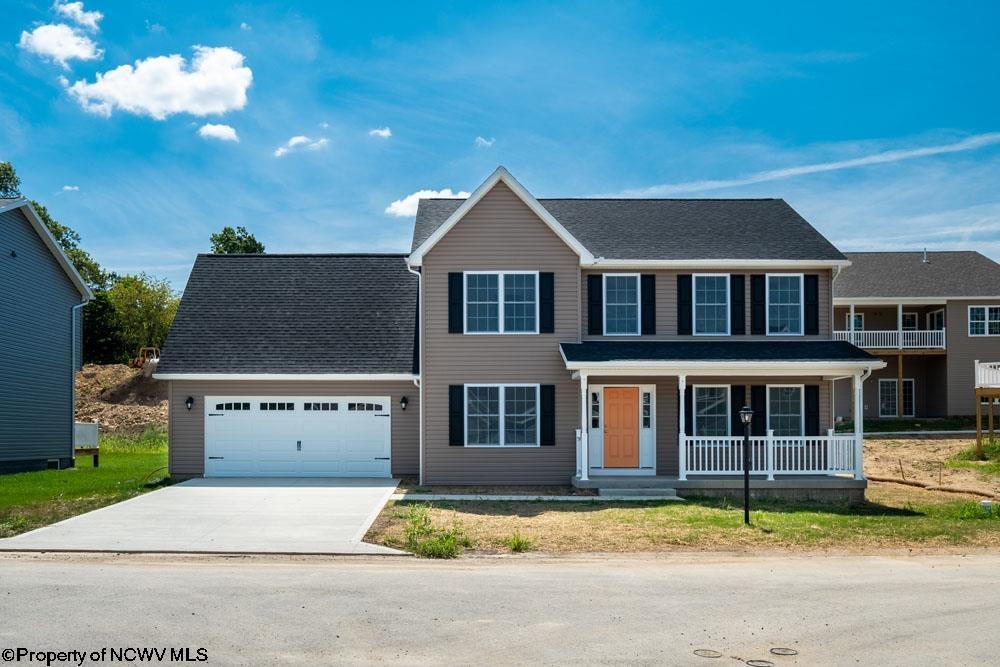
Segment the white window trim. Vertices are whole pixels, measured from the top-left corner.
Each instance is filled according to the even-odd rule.
[[[691,298],[692,302],[691,325],[692,336],[727,336],[731,335],[731,283],[730,274],[726,273],[697,273],[692,275],[692,291]],[[700,277],[721,277],[725,278],[726,292],[726,301],[725,305],[726,321],[726,329],[724,333],[701,333],[697,332],[697,280]]]
[[[800,273],[767,273],[765,279],[765,334],[768,336],[786,337],[791,336],[804,336],[804,274]],[[797,277],[799,280],[799,290],[800,294],[799,305],[799,314],[800,332],[782,332],[770,333],[770,292],[769,285],[771,277]]]
[[[855,316],[856,321],[860,317],[862,327],[859,329],[855,328],[854,331],[864,331],[864,324],[865,314],[857,312],[856,311]],[[845,320],[846,330],[851,330],[851,315],[848,311],[845,315]]]
[[[464,385],[463,396],[463,439],[465,447],[474,448],[507,448],[507,449],[540,447],[541,408],[540,401],[540,384],[520,383],[470,383]],[[536,413],[536,435],[534,444],[505,444],[505,395],[507,387],[535,387]],[[499,417],[498,426],[499,444],[469,444],[468,439],[468,391],[469,387],[484,388],[495,387],[499,388],[498,397],[498,413]]]
[[[463,334],[468,335],[535,335],[539,333],[540,299],[539,271],[503,271],[463,271]],[[535,327],[533,331],[506,331],[504,327],[504,284],[506,275],[535,275]],[[498,329],[494,331],[469,331],[467,316],[468,296],[467,279],[468,275],[496,275],[498,279]]]
[[[911,311],[904,311],[902,315],[903,315],[903,322],[902,331],[914,331],[918,330],[919,324],[919,313]],[[905,324],[907,316],[913,316],[913,327],[908,329]]]
[[[804,384],[766,384],[766,428],[768,431],[772,430],[770,419],[771,419],[770,404],[770,392],[772,388],[798,388],[800,391],[800,430],[803,435],[797,436],[775,436],[780,438],[800,437],[805,438],[805,401]]]
[[[928,330],[939,330],[937,329],[932,329],[932,321],[934,317],[938,313],[942,314],[941,322],[942,321],[942,331],[944,328],[945,317],[944,319],[945,310],[944,308],[940,308],[934,310],[927,313],[926,318],[926,325]]]
[[[730,437],[732,434],[732,418],[731,385],[715,384],[697,384],[692,386],[692,393],[691,397],[692,403],[692,429],[693,437],[703,437],[707,438],[718,437]],[[726,432],[725,436],[703,436],[699,435],[697,425],[697,390],[701,388],[722,388],[726,389]]]
[[[1000,305],[969,305],[967,312],[967,325],[966,330],[969,337],[997,337],[999,334],[989,334],[989,308],[1000,308]],[[971,309],[977,309],[981,308],[984,309],[984,333],[980,334],[973,334],[971,331]]]
[[[602,275],[602,331],[604,336],[642,336],[642,303],[641,280],[641,274],[637,273],[606,273]],[[607,330],[607,309],[608,305],[607,296],[607,277],[634,277],[636,282],[637,304],[636,333],[609,333]]]
[[[896,387],[897,412],[886,414],[882,413],[881,392],[882,383],[896,385],[897,379],[893,378],[880,378],[878,386],[878,404],[879,418],[885,418],[898,417],[898,408],[901,401],[905,410],[905,401],[903,401],[903,396],[899,391],[899,387]],[[903,413],[902,417],[907,418],[915,418],[915,405],[916,401],[915,388],[915,380],[912,378],[903,378],[903,384],[910,383],[912,387],[913,405],[913,412],[909,413]]]

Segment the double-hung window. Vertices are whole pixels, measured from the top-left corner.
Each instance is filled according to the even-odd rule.
[[[902,329],[905,331],[915,331],[918,327],[918,314],[914,312],[904,312],[902,315]]]
[[[968,309],[969,316],[968,321],[968,330],[969,336],[996,336],[1000,335],[1000,306],[970,306]]]
[[[803,331],[804,310],[803,287],[803,274],[767,274],[767,335],[801,335]]]
[[[730,316],[729,295],[730,278],[728,274],[694,274],[693,279],[693,334],[698,335],[729,335],[730,329],[729,314]]]
[[[804,420],[803,389],[802,385],[773,385],[768,387],[768,428],[774,431],[775,436],[800,436],[804,434]]]
[[[604,335],[640,335],[640,278],[638,274],[604,274]]]
[[[539,385],[465,385],[466,423],[466,447],[526,447],[539,445],[539,421],[538,417]]]
[[[864,313],[855,313],[854,318],[854,324],[853,331],[864,331]],[[847,328],[851,329],[850,323],[851,323],[850,317],[851,317],[849,312],[845,314],[845,320]]]
[[[722,437],[730,435],[730,419],[729,396],[730,390],[729,386],[694,386],[693,407],[693,432],[695,436],[708,437]]]
[[[538,272],[466,272],[465,277],[465,333],[538,333]]]

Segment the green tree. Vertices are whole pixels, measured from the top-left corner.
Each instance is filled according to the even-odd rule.
[[[84,363],[108,364],[113,363],[125,363],[137,350],[128,348],[122,338],[117,313],[107,290],[96,290],[92,301],[83,309],[83,357]]]
[[[19,186],[20,188],[20,180],[15,171],[13,165],[9,162],[0,162],[0,197],[7,198],[12,198],[20,195]]]
[[[167,281],[154,278],[144,274],[128,275],[119,278],[107,292],[108,299],[114,308],[117,327],[122,343],[130,354],[142,346],[153,346],[162,347],[177,309],[179,301]]]
[[[212,252],[218,254],[260,254],[265,252],[265,245],[260,242],[244,227],[240,226],[235,228],[226,226],[220,232],[212,234],[210,238],[212,247]]]
[[[45,206],[32,199],[31,203],[39,217],[46,226],[86,283],[93,288],[100,289],[105,289],[114,282],[116,276],[103,270],[97,261],[79,246],[81,239],[80,235],[73,229],[56,221],[50,214]]]

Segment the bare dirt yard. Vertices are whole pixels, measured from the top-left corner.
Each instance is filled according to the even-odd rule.
[[[980,467],[971,461],[964,462],[962,467],[949,466],[949,461],[975,445],[975,438],[908,438],[903,436],[892,439],[881,439],[869,438],[865,440],[865,475],[922,482],[949,488],[969,490],[1000,498],[1000,476],[992,473],[990,462],[984,462]]]
[[[81,421],[99,421],[103,433],[139,433],[150,427],[167,428],[167,386],[165,382],[159,382],[143,375],[141,371],[122,364],[95,365],[87,364],[76,376],[76,420]]]

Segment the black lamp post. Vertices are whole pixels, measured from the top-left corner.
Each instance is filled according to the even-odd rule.
[[[744,428],[743,455],[744,491],[744,523],[749,526],[750,522],[749,513],[750,501],[750,469],[751,465],[750,446],[750,428],[753,416],[753,410],[748,406],[744,406],[739,413],[740,419]]]

